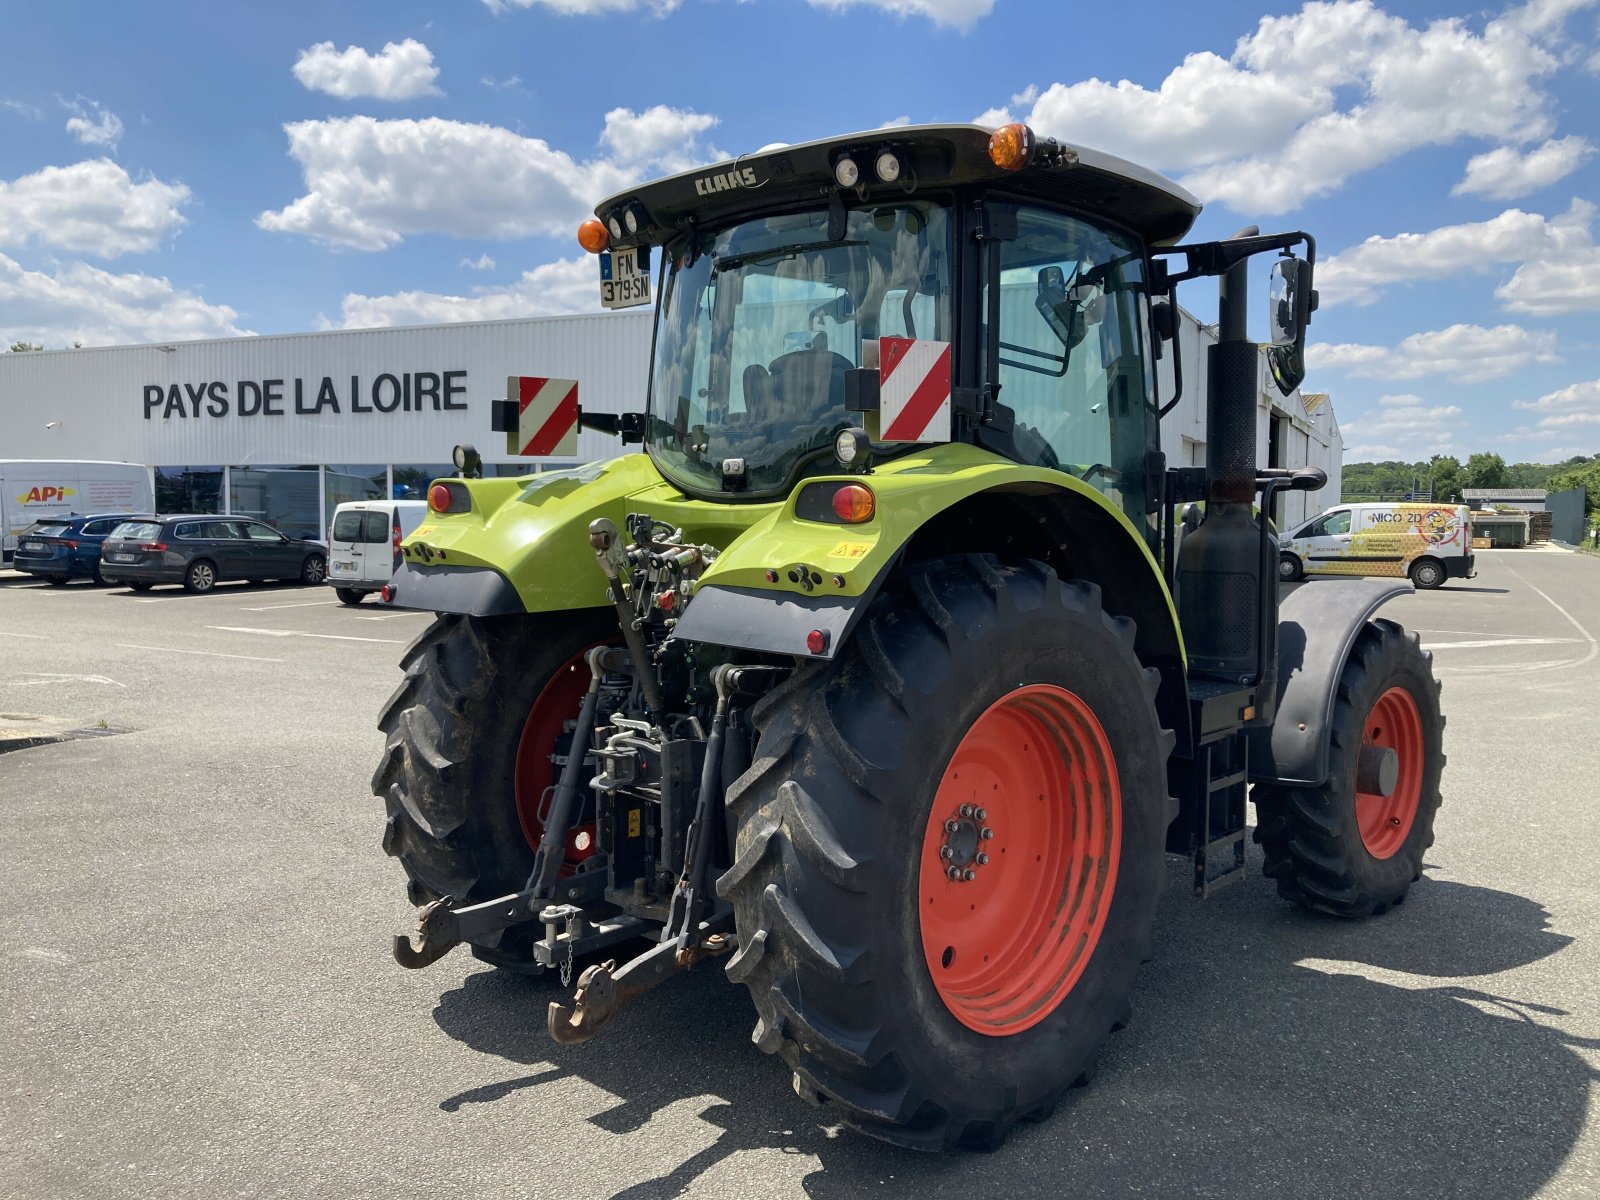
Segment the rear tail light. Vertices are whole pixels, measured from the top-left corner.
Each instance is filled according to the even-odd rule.
[[[402,533],[399,523],[397,521],[392,527],[392,549],[395,553],[399,553],[401,549]]]
[[[76,549],[80,547],[80,542],[75,539],[62,539],[62,544],[71,549]]]
[[[432,511],[443,514],[469,511],[471,507],[471,494],[465,485],[459,482],[436,482],[430,488],[428,494],[428,505]]]
[[[387,603],[392,602],[394,595],[394,589],[389,585],[385,585],[380,590],[379,595],[382,602]]]
[[[137,545],[137,549],[142,551],[163,552],[167,550],[167,544],[159,542],[142,542]]]

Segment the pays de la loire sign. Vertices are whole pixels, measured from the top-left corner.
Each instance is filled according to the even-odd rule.
[[[368,381],[357,375],[350,376],[347,387],[343,377],[210,381],[196,383],[146,384],[143,388],[143,415],[145,420],[162,420],[265,416],[352,414],[466,410],[466,370],[382,373]]]

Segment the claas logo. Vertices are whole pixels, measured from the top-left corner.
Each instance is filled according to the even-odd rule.
[[[59,503],[76,494],[75,489],[67,487],[48,486],[35,486],[23,494],[18,495],[17,500],[19,504],[44,504]]]

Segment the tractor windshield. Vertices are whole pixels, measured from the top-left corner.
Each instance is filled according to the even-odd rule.
[[[780,494],[808,464],[827,457],[837,432],[859,421],[844,409],[845,371],[861,364],[861,343],[884,335],[950,340],[951,250],[948,211],[932,204],[904,202],[848,212],[841,237],[830,238],[827,209],[756,218],[670,246],[671,268],[660,307],[650,405],[649,446],[663,472],[688,490]]]

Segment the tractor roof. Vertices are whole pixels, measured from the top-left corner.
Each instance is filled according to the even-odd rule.
[[[793,145],[775,145],[738,158],[653,181],[606,199],[594,211],[603,223],[634,205],[639,234],[612,240],[618,246],[669,241],[688,221],[715,223],[750,212],[827,196],[840,189],[833,174],[836,161],[847,154],[857,162],[870,199],[902,197],[911,191],[986,183],[1091,211],[1132,229],[1154,244],[1175,242],[1188,231],[1201,208],[1200,202],[1176,184],[1153,171],[1093,149],[1068,145],[1059,166],[1037,163],[1012,172],[996,167],[989,155],[990,128],[975,125],[927,125],[882,129]],[[893,184],[878,183],[872,167],[878,153],[891,149],[905,165],[901,179]],[[844,198],[854,203],[854,188]]]

